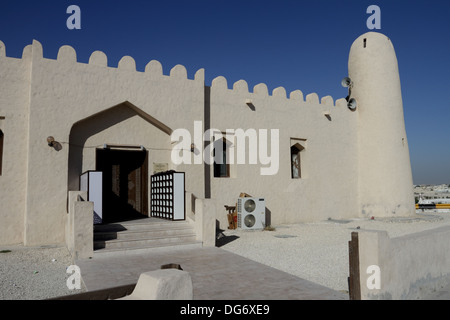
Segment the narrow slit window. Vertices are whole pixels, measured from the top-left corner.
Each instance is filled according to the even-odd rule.
[[[363,43],[363,47],[366,48],[367,43],[367,39],[365,38],[364,37]]]
[[[3,149],[4,135],[2,131],[0,129],[0,177],[2,174],[2,167],[3,153]]]
[[[293,139],[291,139],[290,155],[291,171],[291,178],[294,179],[298,179],[302,178],[302,151],[306,148],[301,144],[300,144],[299,140]],[[304,144],[304,140],[300,140],[303,142]]]
[[[220,139],[214,143],[214,151],[213,149],[214,157],[214,177],[219,178],[226,178],[230,177],[230,166],[227,162],[227,144],[225,140],[226,139]],[[216,162],[216,153],[217,149],[221,151],[218,155],[220,158],[218,162]]]
[[[301,178],[301,174],[300,157],[300,151],[296,146],[292,146],[291,149],[291,175],[292,179],[297,179]]]

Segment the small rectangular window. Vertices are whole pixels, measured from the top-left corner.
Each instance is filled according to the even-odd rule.
[[[363,47],[366,48],[367,43],[367,39],[365,38],[364,37],[363,43]]]
[[[291,169],[291,178],[294,179],[298,179],[302,178],[302,152],[305,148],[305,140],[301,139],[291,139],[290,155]]]

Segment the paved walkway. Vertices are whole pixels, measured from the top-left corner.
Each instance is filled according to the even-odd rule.
[[[422,300],[450,300],[450,283],[442,288],[437,290],[434,292],[430,293],[423,298]]]
[[[213,248],[195,248],[179,250],[169,250],[140,253],[125,253],[104,256],[94,255],[93,259],[75,262],[80,268],[83,281],[89,291],[97,290],[129,284],[136,283],[141,273],[159,269],[163,264],[175,263],[181,265],[182,269],[190,273],[193,282],[194,300],[348,300],[348,294],[336,291],[240,256],[214,246]]]

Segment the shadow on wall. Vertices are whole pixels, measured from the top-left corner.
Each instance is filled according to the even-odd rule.
[[[129,102],[125,102],[84,119],[78,122],[73,125],[70,133],[69,144],[68,177],[68,191],[74,191],[79,190],[79,177],[82,173],[83,159],[83,151],[86,141],[91,137],[132,117],[137,115],[169,136],[171,133],[171,129],[156,119],[147,114]]]
[[[270,209],[266,207],[265,208],[265,221],[266,227],[272,225],[271,222],[271,214],[272,214]]]
[[[54,144],[53,142],[52,148],[53,146],[54,150],[58,151],[58,152],[62,150],[63,147],[62,146],[59,142],[55,142]]]
[[[75,191],[79,189],[79,177],[82,173],[83,151],[86,142],[88,138],[102,131],[136,115],[134,111],[126,105],[122,104],[83,120],[73,125],[70,134],[69,144],[68,183],[68,191]]]
[[[54,150],[58,152],[62,150],[62,145],[51,136],[50,135],[47,139],[48,146],[54,149]]]

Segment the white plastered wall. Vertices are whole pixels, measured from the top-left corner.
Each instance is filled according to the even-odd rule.
[[[24,51],[22,59],[9,58],[5,56],[4,44],[0,42],[0,116],[5,116],[6,120],[0,120],[0,128],[5,134],[3,173],[0,179],[0,194],[2,223],[0,227],[0,244],[21,243],[28,245],[64,243],[64,227],[67,217],[67,191],[76,189],[75,178],[84,171],[95,169],[94,148],[86,148],[79,166],[72,167],[69,142],[80,143],[85,147],[100,145],[104,143],[142,145],[150,150],[149,173],[153,162],[168,162],[170,169],[186,172],[186,191],[201,199],[210,194],[217,219],[223,228],[227,223],[225,205],[234,205],[241,192],[265,199],[271,224],[324,220],[328,218],[347,218],[361,216],[361,205],[373,200],[383,201],[387,190],[381,191],[379,200],[371,194],[381,186],[367,179],[367,173],[376,177],[380,170],[364,169],[373,167],[372,159],[361,146],[362,140],[381,130],[379,125],[371,120],[370,112],[377,113],[377,109],[362,109],[371,96],[370,87],[356,87],[354,92],[362,106],[354,112],[349,110],[345,99],[334,100],[330,95],[320,99],[315,92],[304,97],[300,89],[287,94],[283,87],[276,88],[270,94],[265,84],[258,84],[251,92],[243,79],[229,88],[226,79],[220,76],[214,79],[210,89],[205,90],[203,69],[197,70],[194,79],[188,79],[186,69],[180,65],[173,67],[168,75],[163,75],[162,65],[156,61],[149,62],[144,72],[137,72],[135,61],[129,56],[122,58],[117,67],[109,67],[107,55],[99,51],[93,52],[87,64],[77,62],[76,51],[68,46],[61,47],[56,60],[45,59],[40,42],[34,41]],[[195,120],[223,132],[229,129],[252,129],[279,130],[279,171],[274,175],[261,175],[260,169],[265,165],[231,164],[231,178],[214,178],[212,165],[205,179],[205,167],[201,164],[171,165],[168,150],[153,150],[173,147],[169,139],[170,132],[179,128],[187,129],[194,136]],[[390,138],[394,137],[394,144],[385,145],[384,163],[397,156],[396,150],[402,150],[402,158],[395,163],[403,167],[401,186],[391,185],[408,206],[410,173],[408,149],[400,100]],[[290,156],[291,139],[303,139],[301,179],[291,179]],[[116,113],[124,112],[122,119],[84,136],[78,142],[83,126],[104,112],[104,122]],[[52,135],[63,147],[59,151],[47,146],[46,138]],[[358,83],[359,72],[366,72],[357,67],[349,71]],[[350,67],[356,67],[360,62],[351,60],[359,55],[350,53]],[[390,192],[386,198],[398,203],[395,192]],[[70,134],[74,128],[80,129],[75,137]],[[397,98],[402,94],[397,91],[392,94]],[[206,110],[209,120],[204,118]]]
[[[15,175],[8,179],[21,181],[16,183],[11,194],[1,191],[1,197],[7,198],[5,209],[12,213],[5,214],[11,222],[7,226],[1,225],[3,242],[22,242],[26,245],[57,244],[64,243],[65,222],[67,218],[68,166],[69,146],[63,142],[70,142],[70,133],[73,125],[100,112],[126,102],[135,107],[137,111],[147,114],[169,128],[189,128],[193,126],[191,119],[203,120],[204,74],[202,69],[195,74],[195,79],[187,79],[186,69],[179,65],[172,68],[169,76],[163,75],[161,65],[156,61],[149,62],[144,72],[136,72],[134,60],[130,57],[124,57],[119,63],[118,68],[107,67],[107,56],[100,52],[93,52],[89,64],[77,63],[75,50],[68,46],[62,47],[59,51],[57,60],[43,59],[43,49],[39,42],[33,40],[33,45],[28,47],[22,61],[0,57],[0,63],[6,62],[4,70],[11,70],[11,77],[19,77],[18,81],[3,81],[1,89],[12,93],[3,98],[3,104],[10,105],[9,110],[12,118],[21,116],[16,110],[23,110],[23,117],[29,116],[29,131],[26,135],[27,119],[21,122],[23,130],[17,137],[23,136],[24,145],[13,150],[7,145],[5,157],[6,169],[14,162],[21,168],[14,169]],[[104,143],[126,142],[130,144],[141,142],[134,134],[136,129],[151,127],[150,123],[135,115],[129,124],[138,126],[130,130],[120,130],[120,123],[117,129],[110,132],[121,132]],[[191,179],[187,178],[186,189],[203,197],[203,170],[201,166],[189,168],[188,176],[196,176]],[[46,140],[49,135],[62,144],[62,149],[58,151],[48,146]],[[11,132],[5,123],[5,138],[11,137]],[[10,83],[17,88],[6,87],[3,83]],[[90,167],[92,163],[85,163],[83,169]],[[1,183],[7,183],[6,178],[2,176]],[[91,138],[100,140],[101,134]],[[28,115],[27,110],[28,98],[30,98]],[[27,78],[31,73],[31,85]],[[5,233],[10,227],[13,231]],[[17,104],[17,109],[10,104]],[[142,134],[149,133],[144,129]],[[26,156],[28,150],[28,163]],[[186,168],[173,168],[178,170]]]
[[[362,217],[381,216],[406,216],[415,214],[413,190],[413,183],[407,137],[405,127],[400,77],[396,54],[391,40],[383,34],[372,32],[359,36],[352,45],[349,56],[349,75],[354,83],[351,92],[351,97],[356,99],[358,105],[357,110],[358,117],[359,173],[359,193]]]
[[[26,168],[28,153],[28,126],[29,114],[30,60],[29,55],[23,59],[19,59],[6,57],[5,45],[0,40],[0,115],[6,119],[0,121],[0,129],[4,134],[2,173],[0,177],[0,214],[1,218],[0,229],[0,244],[18,244],[23,242],[23,224],[25,211],[24,204],[26,200]],[[29,47],[23,51],[28,53]]]
[[[279,171],[274,175],[261,175],[259,160],[257,165],[245,164],[233,165],[231,178],[214,178],[213,169],[211,165],[211,197],[216,201],[217,217],[222,228],[227,225],[226,211],[223,205],[234,205],[240,193],[244,192],[255,197],[266,198],[266,213],[270,215],[271,224],[290,223],[305,221],[323,220],[329,217],[338,218],[354,217],[358,213],[356,161],[357,157],[356,136],[357,115],[349,110],[344,99],[334,102],[331,97],[323,97],[320,102],[316,93],[310,94],[304,99],[301,91],[295,91],[288,96],[284,88],[277,88],[269,96],[266,84],[257,85],[252,92],[248,91],[247,83],[242,80],[235,83],[233,89],[229,89],[225,78],[219,77],[213,80],[211,91],[211,127],[223,132],[229,129],[270,129],[279,129]],[[302,179],[291,179],[290,149],[291,138],[305,139],[305,148],[302,154]],[[251,108],[245,103],[252,101]]]

